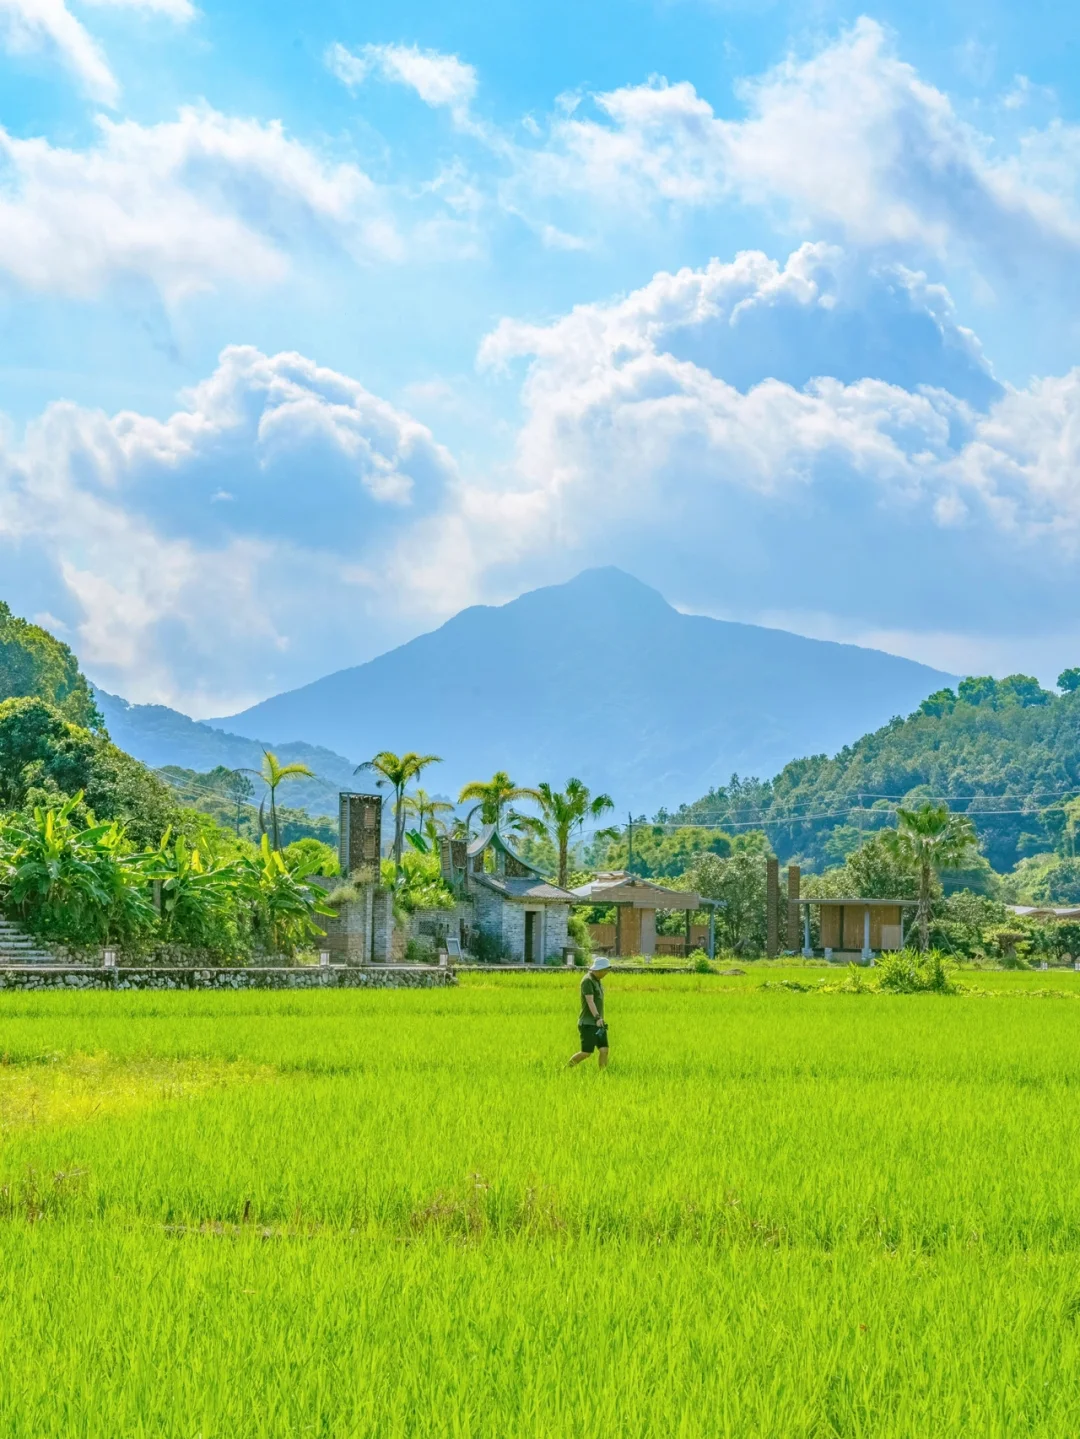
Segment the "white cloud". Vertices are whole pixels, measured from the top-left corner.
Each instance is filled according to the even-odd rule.
[[[475,68],[455,56],[411,46],[388,44],[369,44],[354,52],[337,42],[329,47],[326,56],[327,65],[339,80],[351,88],[359,87],[372,75],[410,88],[431,108],[447,108],[457,123],[465,123],[478,86]]]
[[[1077,131],[1059,124],[1032,134],[1015,153],[997,156],[992,140],[960,119],[947,95],[923,81],[913,67],[898,58],[883,27],[865,18],[807,60],[793,57],[740,89],[749,114],[742,120],[722,120],[687,81],[671,84],[662,78],[594,96],[598,115],[582,114],[578,105],[556,118],[542,147],[519,152],[519,174],[509,190],[515,204],[530,194],[590,196],[605,213],[655,205],[703,206],[731,199],[774,208],[785,223],[803,231],[828,232],[857,245],[989,258],[1013,269],[1022,256],[1072,268],[1080,254],[1080,217],[1075,204]]]
[[[309,232],[329,235],[359,257],[394,257],[400,248],[395,229],[371,180],[353,164],[331,164],[286,134],[281,123],[229,118],[208,108],[184,108],[177,120],[149,126],[98,119],[98,144],[83,151],[55,147],[44,139],[19,139],[0,129],[0,269],[29,289],[83,297],[94,295],[119,274],[149,279],[170,301],[224,281],[257,283],[280,279],[289,264],[282,240],[301,241]]]
[[[918,656],[945,657],[960,670],[966,635],[972,656],[1068,608],[1080,538],[1080,371],[1015,390],[994,381],[973,337],[956,325],[947,294],[895,266],[863,273],[841,251],[804,245],[781,265],[756,252],[654,280],[613,304],[582,306],[547,327],[502,323],[483,346],[487,365],[525,364],[522,423],[513,464],[467,481],[428,428],[352,379],[299,356],[234,347],[166,420],[53,404],[19,437],[0,437],[0,568],[32,577],[33,595],[9,581],[8,599],[59,617],[98,682],[138,700],[160,699],[198,713],[222,713],[379,651],[471,602],[612,561],[653,580],[692,610],[719,604],[749,620],[772,614],[831,616],[830,625]],[[860,341],[858,323],[870,332],[921,325],[917,354],[934,383],[888,371],[889,348]],[[801,334],[807,373],[799,382],[744,368],[765,334],[775,355]],[[849,374],[810,373],[813,360],[841,357]],[[885,357],[877,373],[858,370],[866,355]],[[416,398],[445,396],[430,380]]]
[[[402,611],[427,605],[423,575],[413,586],[409,533],[444,506],[458,483],[453,461],[424,426],[348,378],[291,353],[268,357],[248,347],[225,350],[214,374],[186,395],[184,407],[163,421],[132,413],[109,416],[64,403],[50,406],[23,437],[0,450],[0,556],[31,558],[36,575],[48,577],[50,611],[65,616],[80,655],[98,679],[138,698],[166,700],[207,714],[250,701],[274,673],[285,683],[331,667],[370,642],[368,614],[393,576]],[[218,503],[226,481],[231,503]]]
[[[744,374],[738,386],[725,377],[766,321],[772,359],[785,353],[785,337],[798,334],[809,362],[834,348],[830,325],[847,303],[837,256],[805,246],[781,268],[756,253],[697,271],[657,275],[649,285],[612,305],[583,305],[548,327],[502,323],[482,346],[481,363],[495,365],[529,357],[522,393],[524,414],[513,472],[497,487],[470,486],[462,505],[487,564],[529,565],[536,554],[558,555],[561,566],[613,562],[704,595],[743,591],[747,608],[810,608],[827,593],[839,609],[883,630],[916,627],[944,607],[958,618],[1014,629],[1066,600],[1080,545],[1080,370],[1015,391],[990,380],[973,339],[957,331],[942,293],[929,305],[924,285],[907,273],[905,305],[883,311],[875,290],[864,291],[866,327],[874,331],[883,319],[903,330],[921,309],[938,342],[922,346],[922,363],[933,368],[945,359],[977,404],[909,371],[903,383],[878,371],[784,381],[767,372]],[[903,584],[913,565],[926,582]]]
[[[190,0],[82,0],[82,3],[97,8],[108,8],[138,10],[161,15],[178,22],[185,23],[193,19],[197,12]]]
[[[806,243],[791,254],[783,266],[759,251],[745,251],[728,264],[715,259],[702,269],[657,274],[649,284],[615,305],[582,305],[554,325],[534,326],[505,319],[480,347],[481,366],[498,366],[527,355],[579,366],[583,379],[594,373],[597,354],[641,355],[652,350],[692,361],[743,391],[764,379],[780,379],[800,387],[819,375],[854,381],[869,377],[914,389],[921,385],[934,386],[981,407],[1001,392],[975,336],[958,323],[949,293],[919,273],[893,263],[869,267],[836,246]]]
[[[0,0],[0,39],[8,53],[18,55],[40,52],[54,57],[76,78],[87,95],[96,101],[114,108],[119,98],[119,87],[102,50],[62,0]]]

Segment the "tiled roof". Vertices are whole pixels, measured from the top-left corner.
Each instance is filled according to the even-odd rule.
[[[481,884],[514,901],[533,901],[571,904],[575,902],[575,895],[542,879],[524,878],[515,878],[484,873],[470,875],[470,882]]]
[[[674,908],[698,909],[699,905],[699,896],[692,892],[671,890],[639,876],[600,879],[576,888],[574,892],[576,901],[596,904],[613,903],[633,904],[637,907]]]

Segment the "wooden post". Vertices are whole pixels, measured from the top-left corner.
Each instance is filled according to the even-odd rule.
[[[767,891],[766,896],[767,916],[767,956],[774,959],[777,955],[779,948],[779,868],[778,859],[771,855],[767,860]]]
[[[801,876],[800,867],[794,864],[789,864],[787,870],[787,933],[786,948],[794,953],[799,950],[801,942],[799,904]]]

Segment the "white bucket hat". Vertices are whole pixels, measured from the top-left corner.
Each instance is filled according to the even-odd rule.
[[[591,961],[590,969],[594,971],[610,969],[610,961],[605,955],[598,955]]]

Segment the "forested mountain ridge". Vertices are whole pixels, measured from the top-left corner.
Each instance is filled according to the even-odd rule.
[[[268,744],[219,730],[162,705],[136,705],[95,687],[93,695],[114,741],[154,770],[208,774],[223,769],[229,771],[258,769]],[[328,750],[300,742],[272,746],[282,763],[304,763],[316,777],[290,780],[289,801],[312,815],[329,815],[336,821],[339,791],[352,788],[359,782],[353,779],[354,763]],[[172,783],[175,776],[166,772],[166,777]]]
[[[257,771],[263,757],[263,746],[202,727],[162,707],[138,707],[141,726],[130,721],[137,708],[91,687],[70,648],[41,627],[16,616],[0,600],[0,812],[51,804],[82,793],[81,817],[121,821],[133,842],[154,846],[168,827],[180,831],[196,810],[256,839],[260,830],[258,804],[266,787],[235,772],[246,767]],[[334,778],[298,779],[287,798],[316,803],[335,818],[314,820],[301,808],[280,809],[286,842],[302,837],[332,838],[336,833],[337,791],[352,769],[348,761],[299,744],[283,759],[331,764]],[[215,753],[225,750],[233,766],[206,774],[164,768],[145,743],[138,758],[130,752],[129,731],[137,739],[154,734],[155,727],[180,731],[180,744],[198,754],[200,739]],[[228,784],[240,779],[249,802],[237,809]]]
[[[957,692],[938,691],[906,718],[898,717],[832,756],[820,754],[789,762],[772,781],[733,779],[671,817],[678,822],[715,825],[728,829],[763,827],[781,858],[800,857],[820,868],[839,862],[857,846],[865,831],[893,823],[897,803],[915,804],[932,797],[972,816],[986,857],[997,871],[1006,872],[1025,856],[1053,849],[1066,828],[1065,802],[1080,793],[1080,689],[1055,696],[1024,675],[997,682],[985,676],[963,681]]]

